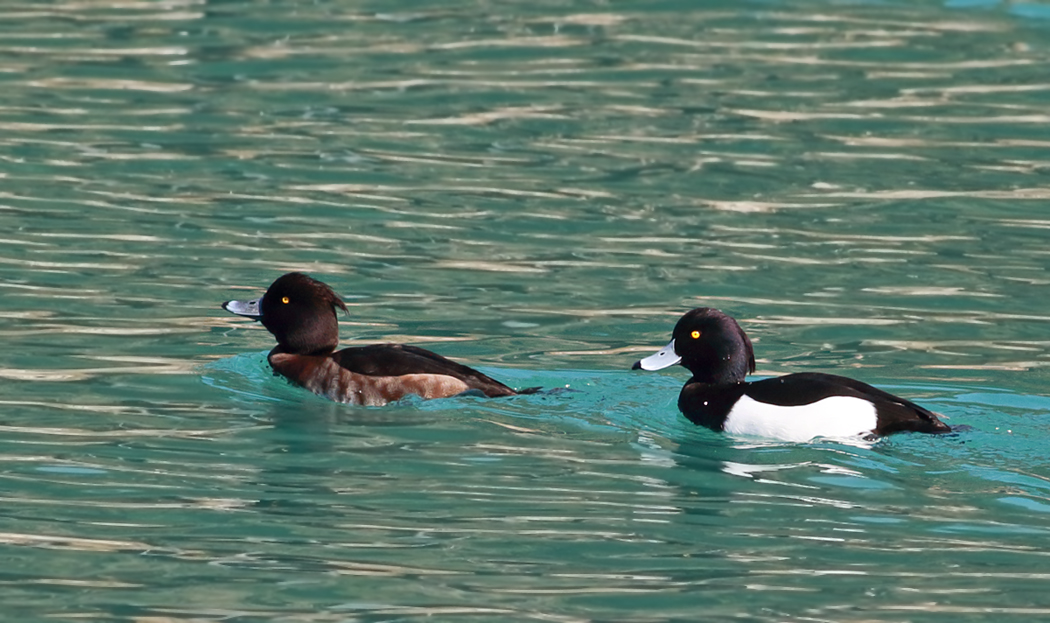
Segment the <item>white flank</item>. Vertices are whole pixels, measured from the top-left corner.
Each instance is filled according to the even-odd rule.
[[[804,442],[818,437],[841,438],[862,435],[872,432],[878,423],[875,406],[864,399],[842,396],[832,396],[807,405],[793,406],[780,406],[759,402],[745,395],[740,398],[729,413],[724,426],[725,432],[734,435],[757,436],[795,442]]]

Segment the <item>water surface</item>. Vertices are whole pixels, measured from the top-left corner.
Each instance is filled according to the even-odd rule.
[[[1047,614],[1048,499],[1047,294],[1048,11],[1035,3],[525,2],[254,3],[177,1],[15,3],[0,9],[0,295],[3,508],[0,537],[8,562],[0,579],[3,610],[17,620],[224,621],[906,621],[1031,620]],[[848,374],[918,401],[973,430],[950,438],[900,436],[875,444],[782,444],[720,436],[687,423],[674,406],[685,371],[630,372],[631,362],[665,343],[677,315],[696,305],[717,306],[738,318],[755,342],[761,376],[816,369]],[[252,296],[289,269],[307,271],[343,293],[352,311],[341,323],[344,343],[408,342],[434,349],[517,386],[568,387],[574,391],[490,401],[466,397],[369,409],[328,403],[271,376],[264,357],[273,340],[260,326],[222,313],[221,301]]]

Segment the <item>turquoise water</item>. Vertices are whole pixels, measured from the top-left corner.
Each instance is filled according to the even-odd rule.
[[[10,620],[197,621],[1029,621],[1050,615],[1050,489],[1047,313],[1050,144],[1050,9],[1039,3],[959,2],[269,2],[66,2],[5,4],[0,13],[0,331],[6,340],[0,365],[1,603]],[[973,430],[948,438],[897,436],[874,445],[786,444],[727,438],[690,425],[674,408],[685,371],[630,372],[632,361],[666,343],[678,314],[703,303],[736,315],[756,343],[760,374],[837,370],[916,400]],[[269,333],[218,308],[223,300],[253,296],[287,270],[305,270],[345,294],[352,313],[341,322],[344,343],[413,342],[468,363],[511,384],[575,390],[503,400],[460,398],[363,409],[328,403],[273,377],[265,362]]]

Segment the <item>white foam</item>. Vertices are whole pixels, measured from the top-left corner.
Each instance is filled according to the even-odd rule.
[[[745,395],[739,399],[728,414],[724,428],[725,432],[734,435],[748,435],[797,442],[804,442],[818,437],[841,438],[868,434],[874,430],[877,424],[877,415],[874,405],[863,399],[844,396],[832,396],[807,405],[793,406],[781,406],[759,402]]]

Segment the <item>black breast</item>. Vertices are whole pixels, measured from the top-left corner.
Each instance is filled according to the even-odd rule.
[[[690,381],[683,388],[680,394],[678,403],[679,409],[689,420],[696,424],[721,432],[724,428],[726,418],[733,407],[743,394],[748,384],[744,383],[722,384],[712,384]]]

